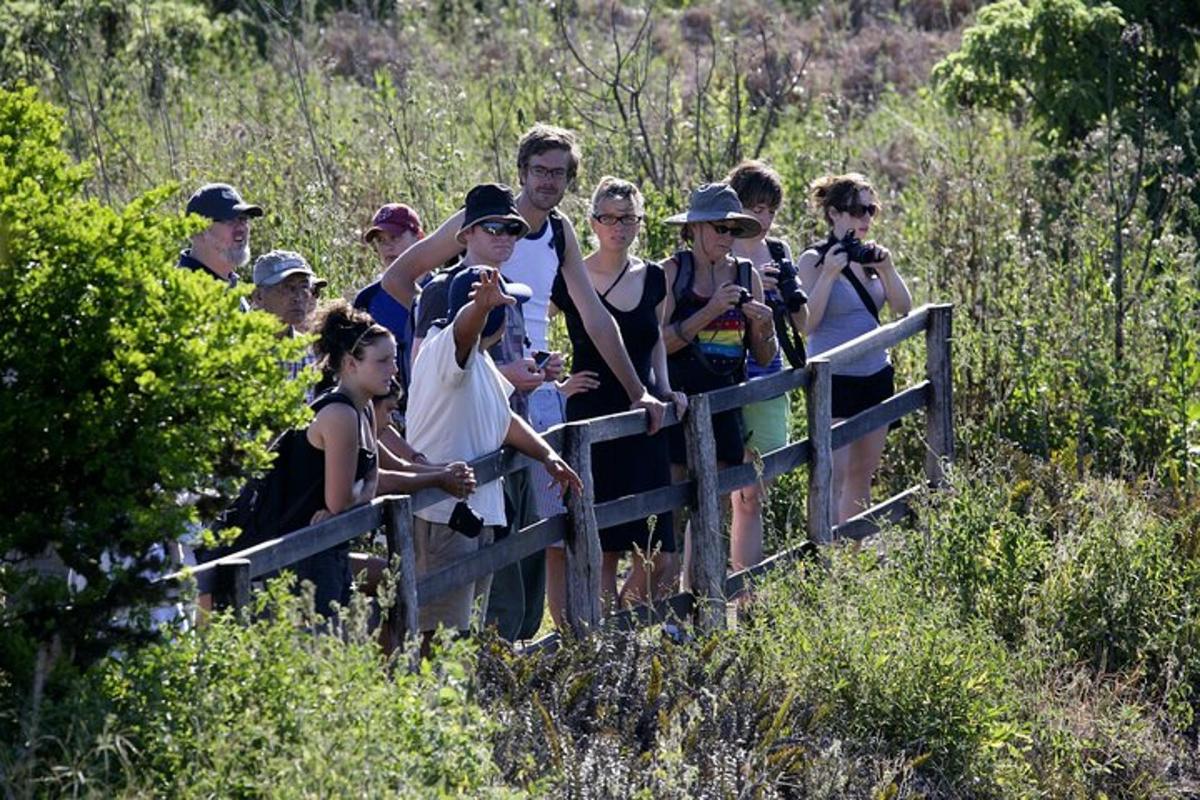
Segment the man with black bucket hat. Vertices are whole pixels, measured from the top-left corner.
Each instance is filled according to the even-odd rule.
[[[434,461],[469,461],[507,444],[540,462],[563,491],[583,489],[579,478],[555,451],[508,405],[514,387],[499,371],[487,350],[505,333],[507,308],[529,300],[530,287],[503,279],[497,267],[509,257],[517,240],[529,230],[506,186],[485,184],[474,187],[467,195],[462,222],[454,238],[467,248],[462,261],[448,272],[446,315],[431,330],[413,365],[408,414],[410,444]],[[416,513],[414,541],[419,576],[438,571],[492,541],[496,528],[506,525],[505,500],[500,480],[479,487],[464,503],[451,498]],[[486,603],[491,581],[490,576],[420,605],[420,629],[427,634],[440,625],[463,631],[470,627],[472,605],[477,597]]]
[[[250,255],[250,219],[264,216],[260,206],[246,203],[232,185],[221,183],[210,183],[202,186],[193,193],[187,203],[186,212],[207,218],[211,222],[207,228],[191,237],[191,246],[181,252],[177,266],[206,273],[219,280],[235,285],[237,281],[237,269],[248,263]]]
[[[530,347],[506,347],[512,357],[496,359],[502,372],[516,387],[514,407],[520,412],[530,411],[528,404],[548,391],[557,395],[553,381],[563,369],[561,355],[551,352],[543,363],[533,357],[535,351],[550,351],[546,335],[551,286],[559,272],[597,348],[630,400],[630,408],[646,410],[651,433],[660,427],[667,403],[653,396],[640,381],[626,351],[619,329],[592,287],[572,224],[557,208],[577,175],[580,158],[578,143],[570,130],[538,123],[528,130],[519,141],[516,162],[521,187],[514,206],[532,230],[518,241],[511,256],[500,267],[502,274],[532,287],[534,299],[521,311]],[[543,615],[545,574],[544,555],[539,552],[497,573],[489,609],[501,635],[510,639],[527,639],[539,630]],[[404,304],[412,304],[418,278],[461,253],[462,245],[457,236],[465,215],[460,210],[433,232],[400,255],[384,273],[382,287]],[[534,482],[543,478],[527,478],[529,471],[515,475],[506,488],[511,503],[511,530],[518,530],[540,517]],[[413,350],[418,353],[426,316],[423,310],[437,303],[430,296],[431,283],[421,292]],[[546,411],[544,402],[532,410]]]

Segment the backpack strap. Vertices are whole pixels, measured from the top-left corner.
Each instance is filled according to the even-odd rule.
[[[557,256],[559,270],[565,261],[566,242],[565,240],[564,219],[557,209],[552,209],[548,215],[549,220],[552,232],[552,243]]]
[[[671,291],[675,304],[671,321],[679,321],[678,316],[681,302],[691,290],[694,280],[694,260],[690,250],[679,250],[672,257],[677,266],[675,278],[672,284]]]

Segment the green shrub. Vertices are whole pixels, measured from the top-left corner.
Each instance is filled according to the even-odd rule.
[[[278,338],[278,322],[264,313],[242,313],[238,295],[211,278],[174,267],[178,251],[196,222],[156,211],[173,190],[157,189],[117,210],[82,196],[87,169],[72,165],[60,147],[61,115],[27,90],[0,92],[0,302],[6,311],[0,341],[0,459],[21,476],[0,486],[6,521],[0,532],[0,597],[0,670],[11,672],[18,687],[29,689],[38,646],[83,663],[102,654],[112,641],[138,634],[134,627],[115,620],[116,609],[133,611],[160,600],[164,588],[147,580],[164,567],[156,546],[177,539],[198,522],[195,497],[229,498],[246,472],[266,465],[270,435],[304,419],[303,382],[287,382],[279,361],[296,358],[305,342]],[[66,568],[86,582],[67,602]]]
[[[62,702],[44,735],[42,762],[5,771],[21,786],[45,795],[212,797],[392,797],[507,796],[513,793],[491,788],[497,773],[490,757],[489,737],[495,727],[470,699],[473,678],[467,648],[452,646],[415,674],[399,666],[390,677],[374,641],[353,623],[345,638],[312,632],[302,602],[280,581],[269,594],[258,595],[254,621],[246,626],[224,613],[195,633],[102,663]],[[71,770],[48,768],[48,764],[72,764]],[[361,620],[364,610],[360,605],[351,616]]]

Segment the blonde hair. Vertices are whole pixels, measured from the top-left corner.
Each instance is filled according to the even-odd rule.
[[[591,197],[591,213],[596,214],[601,203],[606,200],[626,200],[631,203],[636,214],[641,215],[644,210],[644,199],[638,187],[630,181],[612,176],[602,176]]]

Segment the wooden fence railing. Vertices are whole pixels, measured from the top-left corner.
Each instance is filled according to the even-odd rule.
[[[881,503],[839,526],[833,527],[832,468],[833,451],[878,428],[924,408],[926,445],[925,478],[931,486],[943,483],[945,463],[953,458],[950,305],[925,305],[902,318],[813,358],[804,369],[787,369],[774,375],[692,397],[684,423],[688,453],[687,481],[599,504],[594,503],[590,445],[645,432],[644,412],[630,412],[557,426],[544,435],[584,480],[584,491],[568,498],[566,513],[538,522],[435,573],[417,577],[412,539],[414,513],[447,497],[441,490],[428,489],[409,496],[382,497],[328,520],[165,578],[172,581],[192,577],[201,593],[212,593],[217,607],[248,605],[252,581],[370,531],[384,530],[391,564],[396,565],[396,599],[384,622],[394,643],[416,629],[418,607],[455,587],[497,571],[560,540],[564,542],[567,567],[566,620],[577,635],[601,623],[599,529],[685,507],[691,508],[690,592],[659,602],[657,612],[692,613],[702,631],[724,626],[726,599],[743,590],[748,579],[796,558],[801,548],[776,555],[740,573],[727,576],[719,497],[758,479],[768,480],[808,464],[807,532],[812,543],[826,544],[837,538],[860,539],[876,531],[879,521],[903,518],[917,485]],[[806,394],[808,437],[762,455],[761,469],[750,463],[717,470],[711,414],[778,396],[800,387]],[[926,336],[926,379],[850,419],[832,425],[830,379],[834,368],[875,350],[892,347],[924,330]],[[534,463],[523,455],[505,448],[472,462],[480,485]],[[655,609],[639,609],[614,616],[614,624],[631,625],[656,613]],[[671,411],[663,425],[681,424]]]

